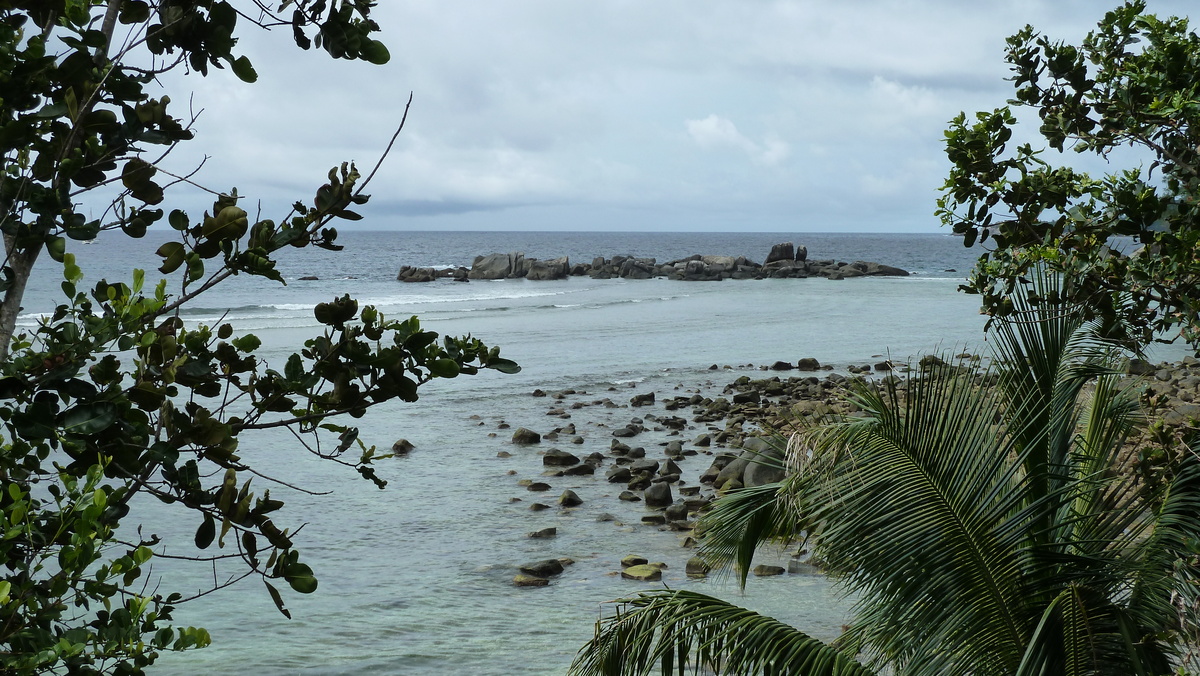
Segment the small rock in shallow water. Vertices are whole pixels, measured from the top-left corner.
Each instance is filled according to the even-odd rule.
[[[659,568],[648,565],[638,565],[626,568],[621,571],[621,578],[646,582],[662,580],[662,572]]]
[[[513,577],[513,585],[517,587],[541,587],[546,586],[550,583],[548,579],[525,574],[519,574]]]
[[[543,457],[542,460],[544,466],[556,466],[567,467],[572,466],[580,462],[579,458],[573,454],[556,448],[552,448],[547,451]]]
[[[564,568],[562,562],[557,559],[547,559],[524,564],[518,567],[520,572],[529,575],[546,578],[563,573]]]
[[[541,442],[541,435],[527,428],[519,427],[513,434],[512,439],[512,443],[520,445],[536,444]]]
[[[672,490],[667,482],[653,484],[646,489],[644,493],[645,502],[647,506],[659,508],[670,506],[673,501]]]

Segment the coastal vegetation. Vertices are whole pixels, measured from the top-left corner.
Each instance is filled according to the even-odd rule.
[[[702,520],[701,555],[709,565],[734,567],[744,584],[760,542],[799,539],[858,602],[844,634],[828,644],[788,625],[691,590],[659,590],[618,601],[572,664],[572,674],[726,673],[735,674],[1161,674],[1196,669],[1200,635],[1196,586],[1200,572],[1200,463],[1194,419],[1169,432],[1145,416],[1139,390],[1118,384],[1129,363],[1150,340],[1179,338],[1200,348],[1196,250],[1197,143],[1194,134],[1200,40],[1184,21],[1146,15],[1144,2],[1129,2],[1109,13],[1079,47],[1052,42],[1028,27],[1008,40],[1017,104],[1037,107],[1046,145],[1106,157],[1123,145],[1150,150],[1152,163],[1098,179],[1066,167],[1053,167],[1027,142],[1008,152],[1017,118],[1007,109],[955,118],[945,136],[952,167],[937,213],[968,245],[986,248],[965,289],[982,295],[996,352],[983,374],[963,364],[930,364],[900,387],[892,377],[858,385],[851,397],[858,414],[800,425],[787,450],[787,474],[781,482],[728,492]],[[1121,238],[1133,238],[1138,252],[1119,251]]]
[[[826,644],[782,623],[691,590],[647,592],[621,602],[575,661],[574,674],[638,674],[711,669],[719,673],[851,674],[856,673],[1001,674],[1166,673],[1195,655],[1196,542],[1200,542],[1200,458],[1187,451],[1151,471],[1128,471],[1135,457],[1126,442],[1145,424],[1135,388],[1120,388],[1124,351],[1069,305],[1017,300],[1014,311],[992,328],[998,348],[992,367],[981,372],[960,364],[931,364],[900,386],[900,378],[861,383],[851,396],[861,414],[822,424],[802,423],[788,450],[788,475],[780,482],[727,493],[701,521],[706,533],[700,553],[710,566],[734,565],[744,583],[759,543],[798,538],[858,601],[856,616],[837,640]],[[1034,286],[1042,294],[1066,294],[1052,276]],[[1180,440],[1160,437],[1170,452]]]
[[[286,28],[300,49],[319,48],[332,57],[381,63],[389,59],[367,0],[289,0],[279,3],[196,0],[20,0],[0,3],[0,225],[5,247],[0,290],[0,478],[0,566],[0,671],[7,673],[140,674],[162,651],[204,646],[210,639],[205,629],[169,626],[174,608],[188,598],[147,580],[147,570],[166,545],[153,519],[165,510],[182,510],[194,522],[194,560],[223,571],[200,596],[247,578],[259,578],[281,613],[288,614],[279,586],[310,594],[318,584],[279,500],[260,485],[275,482],[275,469],[240,452],[246,441],[270,430],[287,430],[300,448],[383,486],[371,463],[389,454],[359,441],[357,428],[346,424],[382,402],[416,400],[421,384],[489,368],[512,373],[518,367],[475,338],[443,338],[411,319],[394,320],[345,296],[316,306],[317,335],[279,363],[269,364],[258,355],[261,341],[224,321],[210,326],[182,322],[180,314],[234,275],[258,277],[264,284],[285,283],[275,261],[293,247],[340,249],[332,222],[362,218],[354,209],[368,201],[365,180],[353,163],[332,168],[309,201],[299,200],[277,221],[250,216],[235,188],[215,190],[212,208],[201,216],[166,207],[168,194],[196,184],[192,172],[173,171],[162,161],[177,145],[193,139],[193,121],[153,88],[168,70],[203,78],[225,70],[248,84],[258,77],[250,60],[237,52],[237,37],[246,25]],[[101,236],[140,238],[156,223],[168,224],[176,236],[159,248],[161,282],[136,269],[126,279],[87,279],[87,256],[75,257],[76,244]],[[26,286],[37,262],[61,268],[61,302],[29,329],[17,325]],[[135,508],[152,504],[144,519]]]
[[[1200,148],[1196,131],[1200,126],[1200,39],[1185,18],[1161,18],[1145,13],[1145,2],[1138,0],[1112,10],[1078,46],[1055,41],[1028,27],[1008,39],[1006,58],[1011,67],[1015,94],[1009,104],[1019,112],[1035,112],[1046,148],[1019,142],[1018,119],[1010,107],[955,117],[946,133],[946,151],[952,166],[938,203],[938,216],[970,245],[985,249],[965,288],[982,296],[984,310],[996,317],[1012,311],[1014,295],[1028,292],[1020,283],[1035,266],[1044,265],[1077,281],[1072,298],[1089,314],[1114,325],[1119,317],[1136,343],[1180,338],[1200,350],[1200,259],[1194,254],[1200,245]],[[1123,162],[1132,151],[1140,163],[1097,177],[1065,164],[1054,164],[1048,151],[1067,151],[1103,161]]]

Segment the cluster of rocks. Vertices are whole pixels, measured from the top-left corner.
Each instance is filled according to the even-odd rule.
[[[658,277],[686,281],[717,281],[725,279],[802,278],[819,277],[838,279],[866,276],[908,276],[908,271],[879,263],[862,261],[809,260],[805,247],[788,242],[774,246],[762,265],[743,256],[696,255],[659,264],[655,258],[642,258],[631,256],[597,257],[590,263],[571,264],[567,257],[544,260],[526,258],[522,252],[496,253],[476,257],[470,269],[464,267],[440,269],[405,266],[400,269],[398,280],[406,282],[428,282],[447,277],[458,281],[521,278],[532,280],[564,279],[570,276],[588,276],[599,279],[619,278],[628,279],[648,279]]]
[[[1155,472],[1169,461],[1170,448],[1162,448],[1161,441],[1164,437],[1174,439],[1176,452],[1186,444],[1194,444],[1193,436],[1200,427],[1200,360],[1186,356],[1181,362],[1152,364],[1142,360],[1130,360],[1128,371],[1131,377],[1138,378],[1137,383],[1141,390],[1143,404],[1150,413],[1151,420],[1161,421],[1163,430],[1157,434],[1148,429],[1131,441],[1130,447],[1146,452],[1132,453],[1126,458],[1129,465],[1144,472]]]
[[[620,502],[645,505],[640,524],[676,533],[691,545],[698,516],[707,510],[715,497],[733,490],[780,480],[784,476],[787,432],[800,418],[863,415],[847,394],[854,382],[869,377],[892,383],[902,400],[908,387],[907,367],[894,368],[890,361],[853,365],[822,374],[810,372],[830,368],[811,358],[759,367],[763,376],[742,375],[709,396],[696,391],[670,397],[650,391],[633,393],[625,405],[608,398],[565,403],[575,390],[548,393],[538,389],[532,394],[555,400],[547,414],[567,419],[576,410],[588,407],[639,409],[637,414],[600,427],[610,436],[606,452],[574,453],[558,448],[541,449],[546,442],[564,441],[575,445],[585,442],[572,421],[542,435],[526,427],[515,430],[511,443],[539,449],[545,481],[521,480],[530,491],[548,491],[555,477],[595,476],[618,486]],[[1175,434],[1195,428],[1200,417],[1200,361],[1188,358],[1177,364],[1152,364],[1135,360],[1129,365],[1130,383],[1141,389],[1145,401]],[[628,557],[622,563],[621,576],[646,581],[658,580],[666,566]],[[795,557],[786,568],[766,565],[750,571],[757,576],[819,572],[812,562]],[[960,353],[955,366],[979,379],[995,377],[973,367],[979,357]],[[929,354],[912,365],[913,373],[948,367],[941,358]],[[564,490],[557,501],[560,508],[574,508],[584,503],[573,490]],[[703,561],[693,557],[684,569],[688,576],[704,576],[709,570]],[[531,538],[555,537],[555,528],[528,533]],[[514,583],[522,586],[543,584],[526,578],[524,568]],[[550,505],[534,502],[530,510],[550,509]],[[809,371],[795,376],[784,372],[795,370]],[[607,513],[599,520],[614,520]]]
[[[564,570],[566,566],[575,563],[571,558],[557,558],[540,560],[524,564],[518,567],[518,572],[513,579],[513,585],[520,587],[533,587],[548,586],[550,578],[560,575]]]
[[[462,267],[450,268],[416,267],[406,265],[401,267],[397,276],[397,281],[412,283],[421,283],[432,282],[438,279],[447,278],[462,282],[468,281],[468,270]]]

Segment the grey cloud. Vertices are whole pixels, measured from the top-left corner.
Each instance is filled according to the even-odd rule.
[[[932,205],[945,172],[941,132],[954,114],[1002,106],[1011,93],[1002,53],[1005,37],[1029,22],[1056,39],[1078,40],[1116,0],[1012,0],[978,4],[946,0],[862,0],[844,3],[749,0],[594,0],[584,3],[538,0],[477,3],[448,0],[381,2],[376,11],[394,61],[382,68],[296,51],[287,34],[248,35],[242,44],[261,74],[257,85],[243,86],[227,74],[167,81],[168,91],[181,107],[194,89],[196,107],[204,107],[199,139],[170,159],[183,172],[211,155],[199,178],[220,190],[235,185],[273,211],[310,195],[331,165],[354,159],[365,173],[376,161],[398,123],[410,91],[415,97],[406,128],[375,180],[365,223],[390,223],[393,216],[433,227],[634,229],[638,227],[684,229],[811,223],[815,229],[933,228]],[[1150,11],[1186,14],[1188,2],[1151,0]]]

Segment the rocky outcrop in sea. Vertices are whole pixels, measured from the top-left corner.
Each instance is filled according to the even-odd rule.
[[[909,276],[907,271],[880,263],[864,261],[847,262],[830,259],[809,260],[806,246],[795,247],[791,242],[774,245],[762,265],[743,256],[697,255],[658,264],[656,259],[631,256],[597,257],[589,263],[572,264],[566,256],[547,260],[526,258],[522,252],[499,253],[477,256],[469,269],[464,267],[439,269],[402,266],[397,279],[406,282],[428,282],[444,278],[460,281],[506,279],[553,280],[576,276],[587,276],[597,279],[647,279],[659,277],[682,281],[718,281],[727,279],[803,278],[818,277],[837,280],[865,276]]]
[[[685,577],[706,575],[707,565],[689,552],[702,533],[696,532],[697,520],[719,495],[780,480],[784,475],[784,454],[789,432],[803,426],[802,419],[863,415],[848,393],[860,380],[890,381],[903,401],[911,379],[946,367],[982,382],[995,376],[983,368],[983,359],[962,353],[948,364],[936,355],[926,355],[910,365],[882,361],[831,366],[809,356],[796,362],[780,361],[770,365],[737,367],[759,371],[740,375],[722,387],[709,383],[672,391],[624,391],[615,385],[599,398],[582,390],[533,391],[531,396],[546,398],[546,415],[558,423],[544,434],[522,427],[511,434],[512,452],[502,451],[500,457],[513,458],[515,453],[537,453],[540,477],[521,479],[517,485],[544,493],[563,491],[557,502],[559,512],[611,510],[626,516],[599,511],[594,520],[629,528],[651,528],[676,535],[683,549],[674,563],[648,563],[646,559],[627,555],[613,574],[642,581],[667,580],[676,585]],[[1170,459],[1155,450],[1163,436],[1187,437],[1200,420],[1200,360],[1189,357],[1175,363],[1130,362],[1124,385],[1138,391],[1152,418],[1163,422],[1161,432],[1132,439],[1125,461],[1130,471],[1148,474],[1159,471]],[[755,576],[819,573],[820,567],[801,547],[789,553],[785,566],[761,566],[752,571]],[[512,584],[519,586],[545,586],[562,570],[534,571],[531,563],[521,567]],[[526,537],[537,539],[555,538],[581,524],[579,516],[558,522],[561,528],[530,531]],[[529,503],[529,512],[554,511],[553,500]],[[572,444],[574,452],[543,445]],[[616,504],[637,505],[638,509],[621,511]],[[709,370],[719,372],[733,369],[714,365]]]

